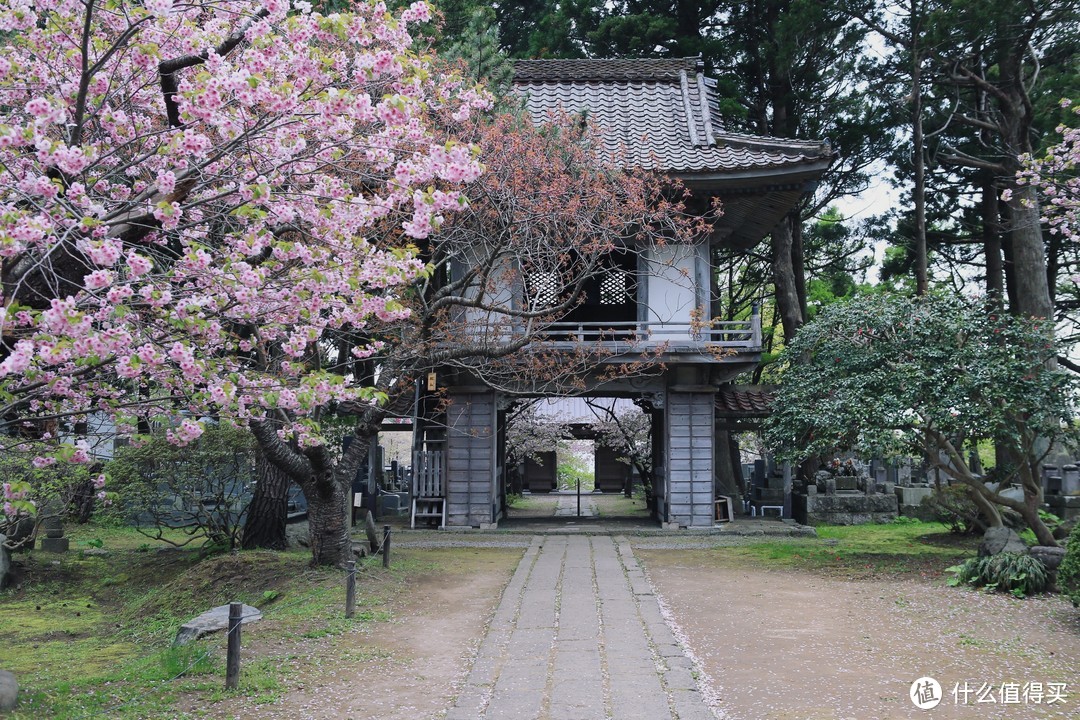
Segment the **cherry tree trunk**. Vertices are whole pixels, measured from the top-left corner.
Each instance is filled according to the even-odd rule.
[[[351,510],[351,483],[341,482],[336,478],[319,483],[311,482],[302,484],[308,503],[308,513],[313,566],[330,566],[344,568],[347,562],[354,559],[350,534],[351,526],[349,514]]]
[[[276,550],[284,550],[287,544],[286,529],[288,493],[290,479],[287,473],[269,461],[261,452],[256,463],[256,480],[253,496],[248,508],[241,542],[241,546],[246,549],[260,548]]]

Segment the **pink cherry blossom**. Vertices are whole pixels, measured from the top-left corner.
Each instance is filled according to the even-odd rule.
[[[370,395],[353,377],[330,377],[307,360],[339,334],[376,334],[409,312],[399,301],[403,287],[424,276],[426,265],[412,254],[410,239],[427,237],[450,214],[467,207],[463,195],[484,170],[472,147],[448,135],[452,116],[490,108],[490,97],[415,51],[414,28],[432,17],[430,5],[416,1],[392,17],[383,3],[363,3],[325,17],[300,0],[291,14],[287,0],[118,0],[106,10],[99,0],[48,0],[43,4],[9,0],[0,12],[5,45],[0,60],[0,103],[6,110],[0,133],[0,253],[6,268],[27,268],[26,283],[14,277],[0,322],[0,392],[17,400],[27,420],[77,417],[93,411],[111,414],[120,429],[152,416],[170,419],[168,438],[181,445],[197,441],[203,429],[193,417],[211,414],[242,424],[274,407],[286,407],[301,420],[331,401],[359,401]],[[166,94],[157,80],[158,63],[201,56],[174,72],[175,87]],[[323,442],[315,425],[290,426],[304,444]],[[281,350],[293,361],[284,372],[266,362]],[[91,454],[79,446],[68,457],[84,463]],[[45,468],[56,459],[42,451],[34,463]],[[55,298],[33,295],[37,286],[52,288]],[[359,356],[379,351],[374,344],[352,351]]]

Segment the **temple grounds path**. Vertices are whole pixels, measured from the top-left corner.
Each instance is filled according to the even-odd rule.
[[[635,547],[677,633],[696,661],[703,690],[720,717],[735,720],[878,720],[888,718],[1009,718],[1080,718],[1080,611],[1056,595],[1017,600],[1006,594],[947,587],[939,574],[924,578],[917,572],[886,578],[868,567],[865,572],[812,570],[796,567],[764,568],[725,549],[644,549]],[[926,675],[935,678],[942,687],[941,703],[933,709],[918,710],[908,696],[912,682]],[[1052,702],[1047,690],[1052,682],[1067,686],[1064,700]],[[1034,702],[1036,685],[1041,684],[1041,702]],[[1020,698],[1011,697],[1012,687],[1020,690]],[[984,685],[992,690],[979,701]]]
[[[276,703],[226,702],[209,710],[213,717],[306,718],[613,720],[677,718],[681,720],[879,720],[887,718],[1080,718],[1080,612],[1057,595],[1018,600],[1006,595],[946,587],[943,574],[950,553],[971,553],[966,544],[937,555],[925,544],[901,559],[879,560],[859,549],[843,554],[853,539],[607,534],[545,528],[544,534],[401,532],[402,553],[426,555],[431,549],[472,559],[449,574],[437,571],[392,605],[393,620],[368,634],[351,635],[343,657],[339,639],[312,649],[333,672],[307,673]],[[942,684],[942,704],[931,710],[916,710],[907,694],[913,681],[927,675]],[[1002,686],[1028,686],[1029,698],[1003,704]],[[1050,703],[1052,684],[1067,686],[1063,699]],[[990,687],[997,702],[977,702],[982,686]],[[1029,691],[1039,683],[1044,691],[1039,703]]]

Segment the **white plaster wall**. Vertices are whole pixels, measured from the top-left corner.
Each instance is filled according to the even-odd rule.
[[[484,288],[484,302],[496,310],[487,310],[479,308],[466,308],[462,310],[464,320],[471,331],[491,339],[505,339],[508,335],[508,325],[510,321],[506,313],[498,311],[503,307],[508,312],[515,308],[515,295],[518,291],[518,274],[508,258],[502,267],[493,270],[490,284]],[[476,265],[476,260],[470,259],[455,260],[452,266],[452,277],[456,280]],[[466,289],[465,297],[476,298],[482,288],[474,284]]]
[[[672,323],[685,325],[691,322],[697,301],[696,279],[698,275],[698,250],[694,247],[681,244],[670,244],[660,247],[651,247],[644,262],[645,278],[647,285],[647,307],[646,320],[651,323]],[[685,327],[676,332],[662,334],[657,340],[681,340],[689,338],[689,328]]]

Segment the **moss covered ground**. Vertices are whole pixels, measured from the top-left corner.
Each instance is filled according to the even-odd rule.
[[[454,567],[454,550],[398,550],[389,569],[382,568],[380,557],[359,561],[356,615],[349,620],[344,617],[344,571],[308,568],[309,554],[304,549],[292,552],[246,551],[213,554],[152,542],[130,530],[86,526],[68,530],[73,550],[59,555],[37,551],[15,554],[18,565],[15,585],[0,592],[0,642],[6,649],[0,667],[15,673],[20,685],[19,707],[7,717],[15,720],[103,718],[199,717],[199,707],[223,698],[225,636],[220,632],[178,649],[170,646],[180,624],[214,606],[238,601],[261,608],[265,618],[248,633],[254,637],[273,637],[274,653],[245,661],[237,694],[262,703],[278,700],[295,665],[284,662],[307,642],[357,631],[391,619],[390,602],[408,593],[411,578]]]

